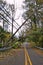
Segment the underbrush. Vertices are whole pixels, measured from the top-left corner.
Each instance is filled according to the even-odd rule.
[[[22,43],[20,42],[15,42],[17,43],[13,43],[13,45],[12,45],[14,49],[20,48]]]

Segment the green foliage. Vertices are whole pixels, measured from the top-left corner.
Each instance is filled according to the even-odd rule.
[[[24,7],[26,10],[23,15],[23,16],[26,21],[26,18],[28,18],[30,19],[32,23],[30,24],[32,24],[31,27],[32,28],[36,29],[37,28],[43,27],[43,11],[41,9],[43,8],[42,5],[43,7],[42,3],[43,5],[43,0],[25,0],[24,5],[25,3]],[[35,3],[36,3],[36,4],[35,5]],[[39,5],[39,3],[40,3],[40,4]],[[29,17],[29,16],[30,16],[31,17]],[[27,20],[27,22],[28,22],[28,21]],[[41,23],[41,21],[42,21],[42,22]],[[41,25],[40,26],[40,24],[41,24]],[[33,28],[33,26],[34,26],[34,27]]]
[[[43,32],[42,28],[40,29],[35,30],[37,31],[32,30],[28,37],[28,38],[30,42],[34,42],[37,46],[43,47]]]
[[[0,42],[0,48],[2,48],[2,44]]]
[[[17,44],[13,44],[13,47],[14,49],[19,47],[18,46]]]
[[[43,0],[36,0],[37,4],[43,4]]]
[[[43,8],[42,6],[43,0],[25,0],[25,4],[24,8],[26,9],[26,12],[24,12],[24,16],[23,16],[26,21],[26,18],[28,18],[30,19],[32,23],[31,24],[31,31],[30,28],[28,33],[28,27],[26,32],[25,35],[26,33],[26,39],[27,37],[29,41],[33,43],[31,44],[35,43],[38,47],[39,46],[43,47],[43,13],[41,9],[42,8]],[[36,3],[36,4],[35,5],[35,3]],[[29,16],[30,16],[31,17],[29,17]],[[27,22],[28,22],[28,21],[27,20]],[[42,22],[41,23],[41,21],[42,21]],[[41,24],[41,25],[40,26],[40,24]],[[27,24],[27,26],[28,26],[28,25]],[[38,30],[38,28],[39,28],[39,29]]]
[[[42,48],[43,46],[43,34],[39,39],[39,43]]]
[[[4,30],[0,25],[0,42],[4,44],[1,46],[5,46],[7,44],[5,44],[8,39],[11,35],[9,32],[4,31]]]
[[[4,30],[0,25],[0,33],[5,32]]]
[[[21,44],[21,42],[15,42],[17,43],[13,43],[13,45],[12,45],[14,49],[19,48],[20,48]]]
[[[19,36],[19,40],[20,42],[24,42],[25,41],[25,37],[22,35],[23,36]]]
[[[30,47],[35,47],[36,45],[36,43],[31,41],[30,43]]]

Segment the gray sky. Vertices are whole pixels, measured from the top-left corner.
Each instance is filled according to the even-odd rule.
[[[24,19],[23,20],[22,15],[24,11],[23,7],[22,9],[23,1],[25,0],[6,0],[7,2],[7,3],[11,4],[15,4],[16,13],[14,14],[16,14],[15,17],[16,20],[19,16],[19,19],[15,21],[20,25],[23,23]],[[14,33],[16,30],[17,29],[13,29]],[[18,36],[18,33],[17,34]]]
[[[26,11],[22,8],[23,2],[25,0],[6,0],[8,4],[15,4],[15,10],[16,8],[15,17],[13,18],[17,19],[16,22],[20,25],[23,23],[24,19],[22,17],[23,12]],[[17,30],[14,28],[13,31],[13,33]],[[16,27],[17,28],[18,28],[15,24],[14,22],[14,24]],[[2,25],[3,26],[1,22],[0,25]],[[16,18],[20,17],[19,18],[19,19]],[[17,35],[19,35],[18,32]],[[11,28],[10,27],[10,29],[11,29]]]

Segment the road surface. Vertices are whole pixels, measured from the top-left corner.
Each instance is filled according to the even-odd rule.
[[[37,54],[39,53],[34,50],[35,49],[29,48],[28,49],[29,45],[28,43],[24,43],[24,47],[25,46],[28,53],[28,57],[29,56],[32,63],[32,65],[43,65],[43,55],[39,54]],[[43,53],[43,50],[42,51]]]
[[[16,52],[17,53],[13,52],[15,53],[11,56],[6,57],[4,60],[0,60],[0,65],[26,65],[25,62],[25,56],[24,49],[21,49]],[[37,53],[34,49],[30,48],[26,48],[28,47],[28,43],[24,43],[24,47],[25,47],[29,57],[30,57],[30,61],[32,62],[32,65],[43,65],[43,55]]]
[[[32,62],[32,65],[43,65],[43,55],[39,54],[36,52],[34,51],[36,50],[31,49],[27,49],[28,55],[29,55]]]
[[[11,56],[6,57],[4,60],[0,60],[0,65],[25,65],[24,62],[25,62],[24,59],[24,50],[22,48],[20,51],[19,49],[16,53],[14,52],[15,53]]]

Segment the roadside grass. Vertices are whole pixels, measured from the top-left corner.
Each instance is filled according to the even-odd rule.
[[[0,49],[2,47],[2,43],[0,43]]]

